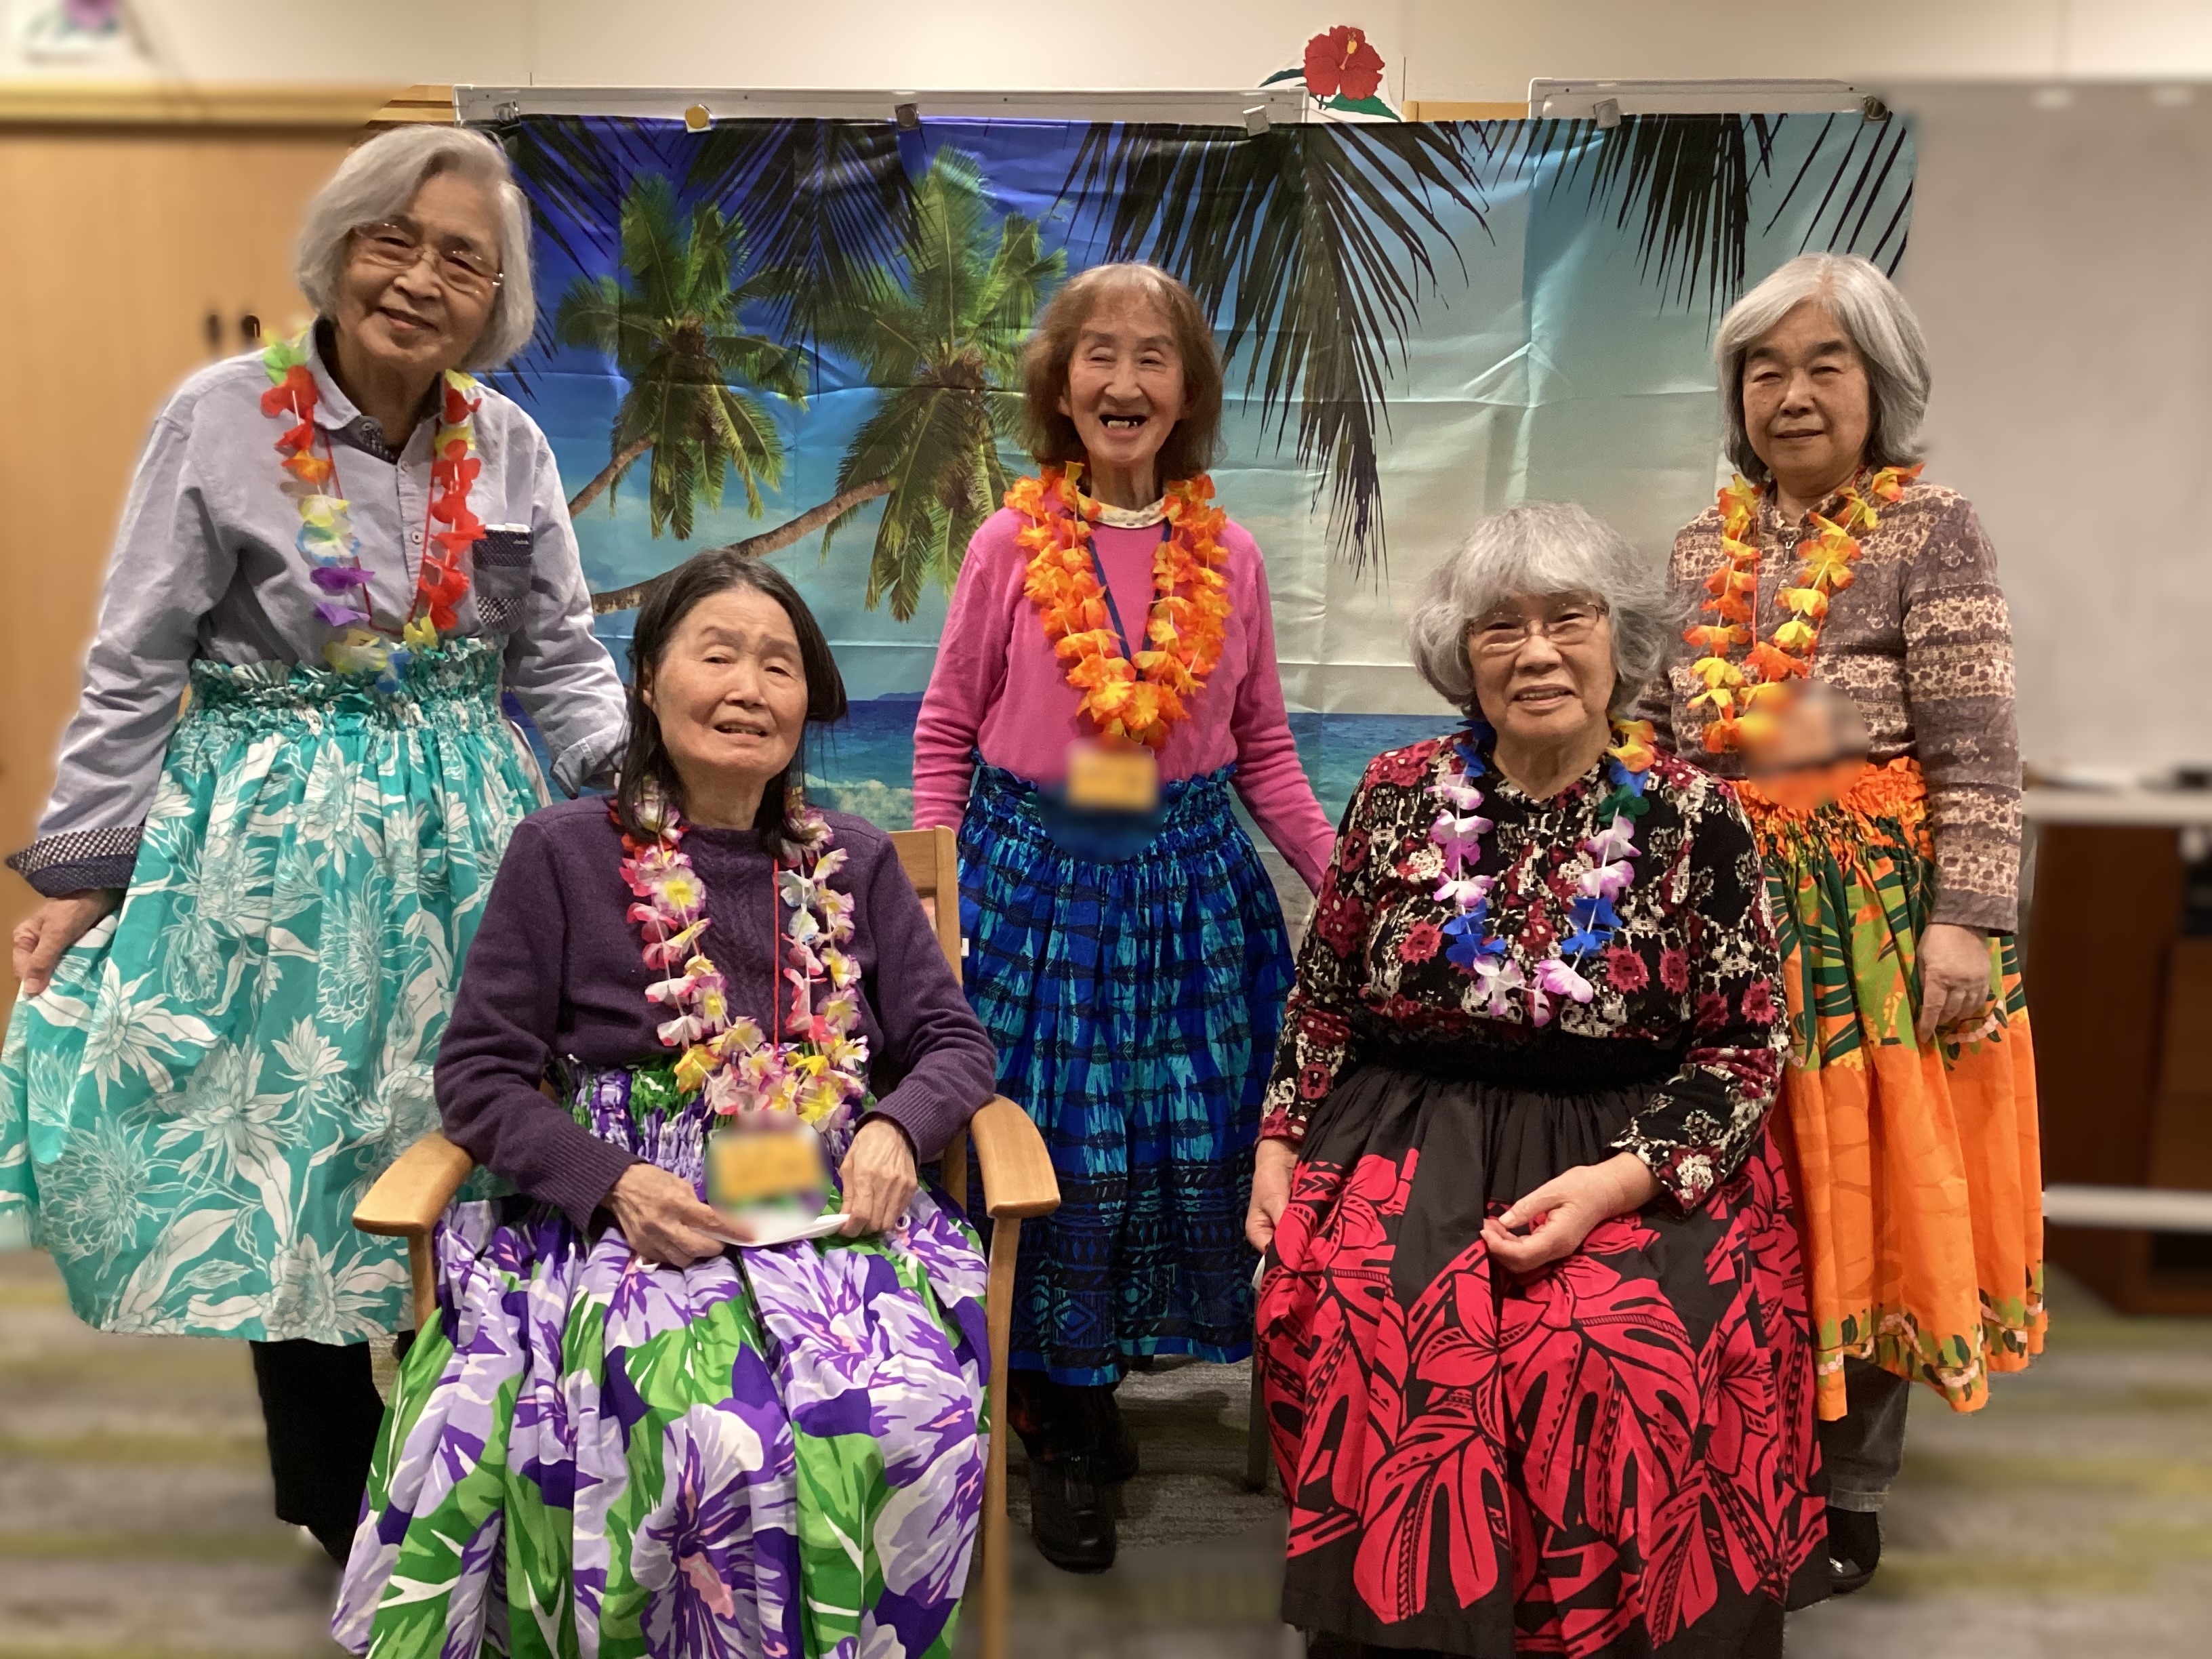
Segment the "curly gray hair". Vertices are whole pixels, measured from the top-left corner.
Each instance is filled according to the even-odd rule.
[[[1751,446],[1745,422],[1742,382],[1745,359],[1755,343],[1800,303],[1815,300],[1833,313],[1863,362],[1869,386],[1870,422],[1864,459],[1872,467],[1910,465],[1922,458],[1916,443],[1929,394],[1930,380],[1924,336],[1909,304],[1881,270],[1863,257],[1810,252],[1790,260],[1741,298],[1724,315],[1714,342],[1714,361],[1728,412],[1727,454],[1740,473],[1755,483],[1769,482],[1768,469]]]
[[[526,204],[501,149],[487,136],[465,129],[427,125],[391,130],[369,139],[353,150],[308,206],[295,250],[295,276],[301,289],[321,317],[332,316],[352,231],[402,215],[422,186],[430,177],[450,173],[483,186],[493,198],[499,222],[501,279],[484,328],[465,366],[484,369],[503,363],[527,343],[536,323]]]
[[[1627,708],[1661,661],[1670,618],[1659,562],[1639,554],[1617,533],[1577,503],[1527,502],[1479,522],[1452,558],[1438,569],[1409,622],[1409,643],[1414,665],[1428,684],[1464,713],[1478,713],[1466,639],[1469,626],[1517,597],[1589,593],[1602,600],[1611,620],[1616,680],[1609,706],[1617,713]]]

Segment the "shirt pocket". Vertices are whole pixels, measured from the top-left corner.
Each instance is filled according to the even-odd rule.
[[[473,584],[480,629],[486,634],[511,635],[520,629],[532,582],[534,547],[531,533],[526,526],[490,526],[473,548],[474,574]]]

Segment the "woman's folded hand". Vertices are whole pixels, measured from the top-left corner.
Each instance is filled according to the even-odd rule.
[[[1298,1154],[1297,1146],[1288,1140],[1272,1139],[1261,1140],[1255,1149],[1253,1182],[1246,1226],[1248,1241],[1263,1255],[1270,1247],[1283,1211],[1286,1208]]]
[[[862,1124],[856,1133],[839,1174],[847,1220],[842,1232],[849,1237],[883,1231],[901,1219],[918,1188],[918,1175],[915,1152],[903,1131],[888,1118],[878,1117]]]
[[[648,1263],[682,1268],[720,1254],[730,1238],[746,1236],[738,1222],[701,1200],[690,1182],[648,1163],[639,1162],[623,1171],[605,1203],[633,1251]]]
[[[1571,1254],[1601,1221],[1638,1209],[1657,1194],[1659,1185],[1640,1158],[1625,1152],[1602,1164],[1570,1168],[1515,1203],[1501,1215],[1486,1218],[1481,1233],[1494,1261],[1514,1273],[1528,1273]],[[1525,1236],[1513,1230],[1526,1226]]]

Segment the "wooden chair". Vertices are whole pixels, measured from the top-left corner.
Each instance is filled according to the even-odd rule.
[[[969,1141],[972,1139],[981,1172],[985,1207],[994,1220],[986,1302],[992,1414],[980,1543],[980,1579],[969,1612],[977,1620],[982,1659],[1006,1659],[1009,1577],[1006,1466],[1009,1338],[1016,1257],[1022,1219],[1049,1214],[1060,1206],[1059,1188],[1042,1135],[1021,1106],[999,1097],[988,1102],[943,1152],[942,1183],[964,1210]],[[469,1155],[434,1131],[402,1153],[357,1206],[353,1219],[359,1231],[407,1240],[417,1328],[436,1315],[432,1231],[473,1166]],[[956,845],[951,831],[942,828],[892,834],[902,864],[933,915],[936,933],[957,977],[962,966]]]

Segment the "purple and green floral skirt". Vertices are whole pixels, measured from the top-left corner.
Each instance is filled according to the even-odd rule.
[[[332,1630],[353,1653],[460,1659],[474,1655],[859,1659],[948,1656],[981,1509],[985,1462],[986,1262],[958,1212],[925,1186],[897,1228],[879,1237],[734,1250],[683,1270],[644,1265],[612,1227],[592,1239],[545,1206],[517,1198],[455,1204],[437,1231],[440,1316],[406,1354],[384,1426]],[[698,1182],[704,1109],[676,1090],[665,1066],[580,1075],[570,1108],[595,1133]]]

